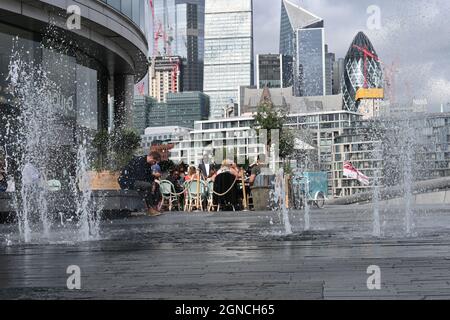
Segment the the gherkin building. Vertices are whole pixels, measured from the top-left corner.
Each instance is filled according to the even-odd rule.
[[[375,88],[383,88],[383,73],[381,65],[376,52],[372,44],[368,38],[363,32],[359,32],[354,39],[349,49],[345,58],[345,69],[342,81],[341,82],[343,97],[343,109],[354,112],[358,111],[359,105],[359,101],[355,100],[357,89],[364,88],[370,89]]]

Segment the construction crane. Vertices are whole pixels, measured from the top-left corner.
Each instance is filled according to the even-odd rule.
[[[369,57],[373,59],[378,62],[380,62],[378,56],[373,53],[366,48],[364,48],[354,44],[353,47],[363,53],[364,57],[364,85],[363,87],[367,89],[368,88],[367,73],[367,58]]]
[[[153,0],[149,0],[150,7],[152,15],[153,35],[153,57],[161,54],[159,51],[159,42],[161,38],[165,49],[164,55],[172,56],[172,47],[173,37],[167,34],[168,30],[173,31],[169,26],[168,19],[168,12],[167,3],[165,2],[165,6],[163,11],[164,19],[163,17],[164,23],[159,19],[161,18],[156,16],[155,11]]]
[[[369,57],[376,61],[381,63],[381,62],[377,55],[370,51],[366,48],[354,44],[353,47],[359,51],[363,53],[364,65],[364,73],[363,71],[364,79],[364,83],[363,88],[359,88],[356,93],[355,100],[366,99],[384,99],[384,90],[380,88],[369,88],[368,77],[368,70],[367,61]]]

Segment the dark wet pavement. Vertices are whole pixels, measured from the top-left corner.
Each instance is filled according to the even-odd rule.
[[[140,217],[102,222],[100,240],[80,243],[72,242],[19,244],[15,225],[0,225],[0,298],[17,299],[27,298],[40,299],[287,299],[357,299],[362,298],[417,299],[450,298],[450,208],[431,206],[415,208],[415,236],[404,237],[402,208],[384,208],[381,212],[384,235],[381,239],[372,238],[372,210],[367,206],[335,207],[312,211],[311,220],[312,231],[303,232],[302,212],[290,212],[290,219],[294,234],[285,236],[277,214],[270,212],[247,212],[204,214],[169,213],[157,218]],[[78,265],[81,270],[81,290],[69,290],[66,286],[68,265]],[[366,272],[368,265],[378,265],[381,270],[381,290],[368,290],[366,283],[369,276]]]

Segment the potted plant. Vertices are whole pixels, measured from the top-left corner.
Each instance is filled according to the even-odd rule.
[[[119,190],[120,188],[118,181],[120,171],[132,158],[137,150],[140,146],[140,136],[132,130],[128,129],[117,129],[110,133],[105,130],[99,131],[94,138],[93,145],[97,150],[97,156],[94,165],[96,171],[92,173],[91,184],[92,190]]]

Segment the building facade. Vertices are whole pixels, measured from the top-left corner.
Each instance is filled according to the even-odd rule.
[[[194,122],[207,119],[209,118],[210,104],[210,98],[206,94],[199,92],[184,92],[176,94],[167,94],[167,120],[166,125],[171,126],[178,126],[190,128],[194,128]]]
[[[116,127],[129,127],[132,123],[132,111],[134,91],[134,85],[144,77],[148,70],[147,56],[148,48],[145,31],[146,19],[144,12],[147,4],[146,0],[128,1],[107,1],[87,0],[83,1],[29,0],[17,0],[13,1],[0,1],[0,144],[7,147],[6,153],[12,156],[15,137],[4,130],[9,127],[16,125],[25,104],[17,103],[22,99],[33,100],[36,105],[48,99],[54,110],[59,111],[51,117],[38,118],[48,126],[38,128],[45,131],[48,150],[52,149],[46,163],[49,175],[66,182],[70,171],[68,165],[76,162],[73,158],[79,143],[85,139],[89,142],[96,132],[108,129],[108,100],[112,101],[113,108],[112,121]],[[12,80],[9,76],[10,68],[20,56],[21,61],[19,78],[26,74],[34,76],[35,84],[28,89],[25,96],[19,97],[9,89],[16,86],[10,86]],[[72,19],[72,13],[67,14],[68,6],[77,6],[80,10],[80,20]],[[44,95],[41,91],[35,98],[30,95],[40,87],[46,90]],[[26,78],[21,78],[21,86],[26,85]],[[17,159],[7,159],[12,163]],[[47,152],[41,151],[40,157]]]
[[[182,61],[182,82],[181,91],[203,91],[203,69],[204,37],[204,22],[205,0],[154,0],[150,1],[153,20],[153,56],[179,56]]]
[[[311,140],[311,144],[315,149],[315,158],[317,162],[313,166],[317,171],[327,172],[328,176],[328,194],[333,195],[332,183],[333,181],[333,151],[332,147],[335,139],[343,134],[347,128],[351,128],[355,122],[361,120],[361,114],[350,112],[343,110],[336,111],[318,112],[302,114],[290,114],[286,126],[296,130],[301,133],[306,131]]]
[[[389,117],[382,117],[374,119],[356,121],[339,136],[333,140],[333,195],[337,197],[348,196],[358,193],[371,190],[373,186],[373,180],[376,172],[381,186],[392,186],[404,184],[405,171],[412,181],[425,180],[450,176],[450,113],[419,114],[397,115]],[[371,185],[365,186],[353,179],[349,179],[343,176],[343,161],[349,161],[358,169],[369,178]]]
[[[138,134],[142,135],[147,127],[150,121],[150,115],[153,108],[158,102],[153,98],[148,96],[135,96],[134,100],[133,109],[133,127],[138,133]]]
[[[328,111],[337,111],[342,110],[342,95],[334,95],[303,97],[294,96],[292,87],[286,88],[269,88],[267,91],[263,88],[258,89],[253,87],[240,87],[239,93],[240,97],[239,104],[239,115],[249,115],[254,114],[258,111],[258,107],[264,94],[264,90],[269,97],[275,106],[282,108],[285,112],[295,114],[302,113]]]
[[[181,79],[182,69],[182,61],[181,57],[175,56],[157,56],[152,58],[151,64],[149,70],[150,79],[149,84],[150,86],[149,91],[151,96],[156,99],[158,103],[166,102],[166,95],[169,93],[176,93],[181,91],[182,87]]]
[[[228,1],[230,0],[206,0],[205,5],[205,46],[204,69],[204,92],[210,96],[210,104],[211,108],[210,115],[211,118],[219,118],[223,116],[227,105],[238,102],[238,92],[239,86],[248,86],[253,84],[253,13],[252,0]]]
[[[260,138],[252,128],[254,124],[254,116],[242,116],[231,118],[195,122],[195,129],[187,136],[179,137],[179,141],[173,140],[175,146],[171,151],[171,159],[176,162],[192,163],[197,164],[201,161],[204,151],[212,155],[217,155],[216,160],[225,157],[232,159],[240,159],[243,165],[246,158],[252,163],[258,155],[267,155]],[[309,161],[312,163],[308,166],[328,173],[329,183],[329,194],[332,195],[332,147],[334,139],[343,133],[346,128],[351,128],[354,122],[361,120],[361,114],[340,110],[335,111],[303,113],[299,114],[290,114],[287,118],[286,127],[293,129],[302,136],[299,140],[302,144],[306,143],[311,145],[313,149]],[[224,155],[223,150],[227,150]]]
[[[333,93],[333,84],[334,72],[335,54],[331,52],[328,52],[328,45],[325,45],[325,85],[325,94],[328,95],[332,95]]]
[[[341,83],[343,79],[344,71],[344,58],[340,58],[333,62],[333,76],[332,89],[333,95],[342,93],[342,88]]]
[[[179,93],[167,93],[166,102],[158,102],[155,98],[144,96],[139,96],[135,97],[135,102],[133,111],[134,121],[134,127],[141,135],[146,128],[153,127],[175,126],[182,127],[193,128],[195,121],[208,119],[209,113],[209,97],[201,92],[181,92]]]
[[[219,164],[225,159],[236,159],[240,164],[244,164],[246,159],[250,159],[250,162],[254,162],[258,156],[265,154],[265,148],[264,144],[260,143],[256,131],[251,128],[254,121],[254,117],[237,117],[235,118],[219,119],[196,122],[194,130],[188,135],[173,141],[174,147],[171,151],[171,160],[176,163],[181,162],[188,164],[198,165],[203,158],[204,152],[212,155],[213,161]]]
[[[357,93],[359,89],[382,89],[384,84],[382,67],[376,52],[372,44],[368,38],[363,32],[359,32],[355,37],[352,42],[345,58],[344,67],[345,68],[342,82],[343,104],[344,109],[351,111],[358,111],[360,102],[361,101],[356,99]]]
[[[258,54],[256,57],[256,83],[258,90],[265,87],[272,88],[283,88],[292,87],[293,83],[293,61],[292,57],[279,54]]]
[[[281,2],[280,42],[280,54],[291,56],[294,58],[294,67],[293,71],[294,87],[294,94],[297,96],[312,96],[325,95],[326,91],[325,56],[324,22],[323,19],[287,0]]]
[[[164,127],[152,127],[146,128],[141,136],[141,148],[148,150],[152,145],[157,142],[165,144],[170,143],[174,140],[181,136],[187,136],[192,129],[176,126],[166,126]]]
[[[326,57],[324,39],[324,28],[303,28],[296,31],[297,39],[296,66],[294,77],[294,93],[298,96],[317,96],[326,94]]]

